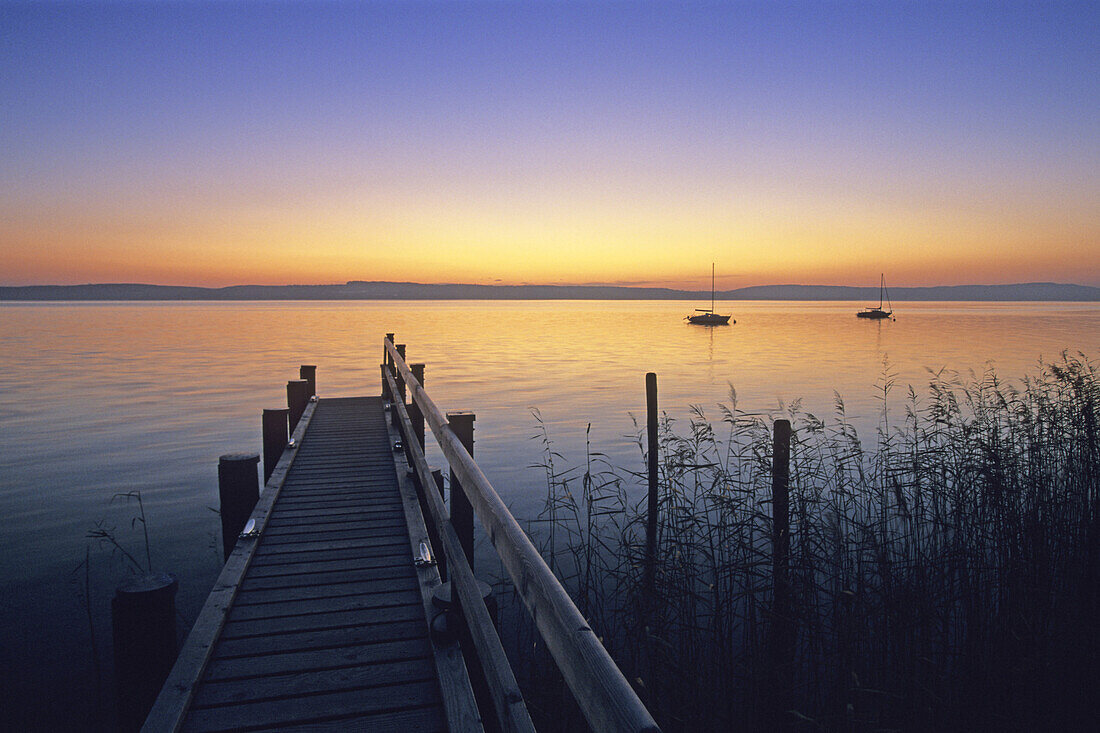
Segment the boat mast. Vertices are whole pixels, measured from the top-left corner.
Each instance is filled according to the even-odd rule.
[[[885,289],[884,282],[884,273],[880,273],[880,299],[879,310],[882,310],[883,297],[884,287]]]
[[[715,270],[715,265],[712,261],[712,305],[711,312],[714,313],[714,304],[715,302],[714,295],[715,289],[714,291],[715,284],[714,286]]]

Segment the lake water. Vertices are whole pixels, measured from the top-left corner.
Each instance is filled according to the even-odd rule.
[[[682,417],[694,403],[718,417],[715,407],[735,386],[741,410],[778,414],[778,404],[801,398],[804,409],[828,417],[837,391],[859,429],[870,437],[882,411],[876,390],[887,365],[900,389],[927,384],[929,368],[981,372],[989,365],[1012,381],[1068,350],[1100,354],[1100,303],[902,303],[896,309],[898,321],[867,322],[854,318],[857,302],[734,302],[719,308],[734,313],[735,326],[711,328],[686,325],[681,319],[696,304],[665,301],[531,301],[357,302],[244,303],[0,303],[0,587],[1,693],[5,722],[16,728],[71,728],[74,720],[95,720],[93,634],[106,671],[110,662],[109,600],[126,567],[108,548],[85,537],[98,523],[115,528],[119,543],[142,559],[145,553],[135,503],[111,498],[121,492],[140,491],[149,525],[152,564],[179,575],[181,628],[190,627],[221,566],[216,477],[219,454],[260,448],[260,409],[285,405],[285,384],[302,364],[317,364],[320,396],[378,394],[382,337],[392,331],[407,346],[408,361],[426,363],[426,388],[442,410],[471,410],[477,414],[475,458],[521,522],[538,514],[545,486],[532,411],[537,407],[558,448],[575,460],[583,457],[585,428],[591,422],[593,444],[623,464],[640,460],[631,443],[631,411],[644,420],[644,374],[657,371],[662,409]],[[80,564],[90,550],[90,627]]]

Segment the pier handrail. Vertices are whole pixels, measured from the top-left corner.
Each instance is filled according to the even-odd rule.
[[[387,337],[383,341],[385,351],[435,438],[450,467],[488,536],[587,721],[595,731],[659,731],[658,726],[558,580],[450,426],[446,417],[426,393],[392,340]]]
[[[442,547],[454,597],[466,622],[470,638],[478,658],[481,662],[487,688],[493,702],[500,731],[504,733],[534,733],[535,729],[488,610],[482,597],[478,582],[462,548],[461,540],[451,522],[441,492],[435,490],[435,483],[432,471],[417,440],[412,434],[412,423],[404,403],[394,402],[392,408],[397,414],[406,443],[411,466],[419,479],[421,489],[418,496],[426,506],[439,543]],[[399,388],[392,373],[385,373],[390,395],[399,394]],[[438,554],[439,548],[432,548]]]

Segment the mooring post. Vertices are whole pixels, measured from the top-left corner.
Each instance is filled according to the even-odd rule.
[[[474,568],[473,513],[472,506],[453,469],[450,475],[451,498],[450,518],[471,568]],[[473,451],[473,438],[475,414],[471,412],[460,411],[447,413],[448,425],[472,457]]]
[[[178,587],[178,580],[169,573],[150,573],[127,581],[117,588],[111,607],[118,721],[118,729],[127,733],[140,730],[174,664],[177,654],[176,614],[174,600]]]
[[[785,730],[789,728],[786,711],[790,708],[795,643],[792,598],[789,574],[790,536],[789,505],[789,491],[791,424],[788,420],[776,420],[773,426],[772,497],[773,599],[770,659],[772,680],[769,685],[772,703],[768,712],[771,717],[769,728],[773,730]]]
[[[647,607],[652,604],[655,597],[655,575],[658,514],[658,421],[657,374],[651,372],[646,374],[647,427],[648,447],[648,493],[644,579],[644,590]]]
[[[299,379],[287,381],[287,398],[289,413],[289,430],[292,435],[302,415],[308,405],[310,396],[309,391],[309,385],[307,381]]]
[[[301,365],[299,371],[301,379],[307,381],[309,388],[309,396],[312,397],[317,394],[316,387],[316,371],[317,367],[314,365]]]
[[[425,449],[425,423],[423,415],[415,399],[410,398],[408,409],[410,420],[412,424],[414,434],[422,451]],[[413,376],[423,389],[424,383],[424,378],[425,364],[411,364],[410,369]]]
[[[384,359],[384,363],[387,367],[392,366],[393,363],[392,358],[388,350],[388,348],[384,348],[384,353],[383,355]],[[393,343],[394,341],[394,333],[386,333],[385,338],[388,342]]]
[[[269,480],[288,443],[289,408],[269,408],[262,411],[262,429],[264,484]]]
[[[228,559],[244,526],[252,512],[259,497],[259,486],[257,468],[260,458],[258,453],[232,453],[220,456],[218,468],[220,512],[222,526],[224,558]]]

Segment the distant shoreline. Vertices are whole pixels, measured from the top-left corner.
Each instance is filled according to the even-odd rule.
[[[643,288],[619,286],[516,286],[352,281],[345,284],[264,286],[246,285],[213,288],[122,283],[112,284],[0,286],[0,301],[184,301],[377,300],[710,300],[710,292],[659,288]],[[1059,283],[1019,283],[1002,285],[976,285],[890,288],[890,301],[1013,301],[1100,302],[1100,287]],[[878,287],[770,285],[719,291],[714,295],[717,300],[878,301]]]

